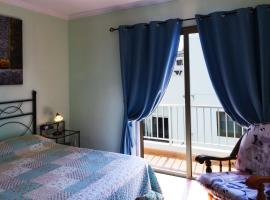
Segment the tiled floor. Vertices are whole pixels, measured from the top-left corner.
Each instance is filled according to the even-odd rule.
[[[156,174],[157,178],[161,187],[165,200],[208,200],[208,196],[207,192],[197,181],[168,175],[157,173]]]

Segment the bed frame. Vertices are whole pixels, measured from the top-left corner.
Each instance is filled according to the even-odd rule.
[[[22,133],[19,135],[24,135],[29,132],[33,133],[31,134],[36,134],[37,128],[37,116],[36,101],[36,97],[37,93],[33,89],[32,93],[32,97],[28,99],[21,99],[17,100],[7,101],[0,102],[0,132],[2,128],[9,124],[14,124],[20,126],[22,126],[24,129]],[[27,116],[31,116],[29,123],[24,123],[18,119],[21,119]],[[31,107],[30,111],[24,111],[23,106],[23,105],[27,104],[31,103]]]

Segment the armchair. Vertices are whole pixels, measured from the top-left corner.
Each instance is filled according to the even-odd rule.
[[[260,126],[248,130],[248,131],[245,135],[241,137],[233,149],[230,155],[226,157],[218,157],[203,155],[199,155],[195,157],[195,161],[201,164],[206,164],[206,173],[201,175],[197,180],[208,189],[210,199],[226,199],[239,200],[243,199],[256,200],[263,200],[270,199],[270,186],[266,183],[270,183],[270,179],[269,168],[270,160],[269,156],[263,153],[268,153],[266,147],[270,149],[270,140],[265,140],[265,129]],[[212,173],[211,165],[213,161],[219,162],[220,172]],[[224,162],[228,162],[228,166],[229,172],[222,172],[222,166]],[[232,160],[235,160],[237,171],[231,172]],[[254,164],[249,162],[258,162]],[[267,137],[270,136],[267,132]],[[254,148],[255,144],[257,148]],[[263,154],[265,158],[263,160]],[[251,146],[253,147],[246,147]]]

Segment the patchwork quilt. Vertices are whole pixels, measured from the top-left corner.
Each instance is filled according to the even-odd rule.
[[[49,199],[52,200],[61,200],[63,199],[74,200],[133,200],[140,196],[143,199],[162,199],[161,191],[155,175],[150,167],[141,158],[114,153],[93,150],[61,145],[40,136],[31,135],[27,135],[6,140],[0,143],[0,199],[11,200],[37,200]]]

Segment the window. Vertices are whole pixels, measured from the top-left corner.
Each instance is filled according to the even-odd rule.
[[[174,75],[178,76],[182,76],[181,75],[183,71],[183,66],[184,68],[183,63],[183,57],[179,57],[176,59],[176,63],[174,67]]]
[[[155,111],[148,117],[142,121],[141,132],[142,145],[141,146],[142,154],[144,153],[145,157],[153,167],[170,173],[184,175],[191,179],[193,170],[195,176],[203,173],[203,169],[198,167],[194,162],[193,155],[198,155],[202,153],[209,155],[216,156],[217,149],[230,150],[234,145],[243,132],[243,128],[235,123],[225,112],[218,112],[224,110],[217,97],[208,73],[200,41],[199,35],[197,32],[197,27],[183,27],[180,38],[177,56],[174,65],[172,76],[165,95]],[[165,164],[174,153],[180,156],[173,163],[182,163],[177,167],[171,167],[176,165],[168,164],[168,168]],[[159,161],[164,162],[162,165]]]
[[[152,117],[152,125],[153,135],[154,137],[163,138],[163,129],[164,131],[164,138],[168,139],[169,138],[168,131],[169,131],[168,124],[168,119],[167,117],[161,118],[163,117]],[[163,118],[164,120],[164,125],[163,122]],[[158,137],[157,135],[158,133]]]
[[[179,70],[175,69],[174,72],[176,76],[181,76],[182,72],[182,70]]]
[[[148,123],[146,124],[149,134],[151,135],[150,138],[146,138],[144,139],[149,140],[163,142],[169,142],[165,139],[169,139],[169,121],[168,117],[151,117],[151,121],[152,127],[151,127],[150,123]],[[144,136],[148,136],[146,132],[144,132]],[[150,124],[150,128],[149,126]],[[164,134],[163,132],[164,130]]]
[[[235,138],[239,138],[242,136],[243,132],[242,127],[234,122],[231,117],[230,117],[223,111],[218,111],[217,114],[217,120],[218,136],[225,137]]]
[[[176,62],[178,66],[182,66],[183,64],[183,60],[182,59],[178,59]]]

